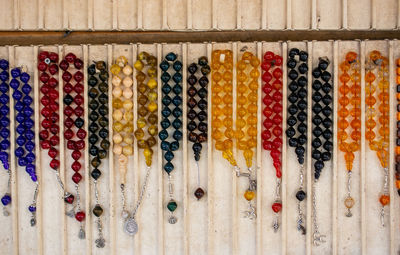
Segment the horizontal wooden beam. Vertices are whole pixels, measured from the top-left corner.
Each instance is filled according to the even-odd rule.
[[[110,32],[100,31],[78,31],[74,32],[64,31],[41,31],[7,32],[0,32],[0,46],[9,45],[43,45],[66,44],[74,45],[79,44],[107,44],[111,43],[122,44],[134,43],[138,42],[143,43],[167,43],[190,42],[194,43],[199,42],[219,42],[240,41],[244,42],[261,41],[292,41],[315,40],[323,41],[326,40],[357,40],[355,39],[365,40],[400,39],[400,35],[399,31],[389,30],[391,31],[350,31],[344,30],[340,31],[298,31],[283,30],[281,31],[194,31],[189,32],[169,31],[114,31]]]

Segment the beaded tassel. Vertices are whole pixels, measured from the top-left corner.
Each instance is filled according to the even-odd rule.
[[[177,204],[173,197],[173,188],[171,172],[174,170],[174,166],[171,162],[174,157],[174,153],[173,152],[178,150],[180,145],[179,142],[182,138],[183,135],[181,131],[182,125],[181,117],[182,115],[182,76],[181,72],[182,68],[182,63],[177,59],[177,55],[171,52],[166,55],[164,60],[159,64],[162,71],[161,78],[163,83],[162,88],[163,95],[162,100],[163,107],[162,112],[163,120],[160,122],[162,129],[159,134],[159,138],[162,140],[161,144],[161,148],[164,152],[164,158],[167,163],[164,164],[164,170],[168,175],[170,201],[167,204],[167,208],[171,214],[168,220],[169,224],[176,224],[177,218],[172,214],[177,208]],[[169,134],[168,129],[171,125],[174,129],[172,137],[173,141],[167,141]],[[171,76],[168,71],[171,66],[175,73]],[[176,84],[172,87],[168,84],[171,79]],[[172,99],[169,95],[171,91],[175,94]],[[169,119],[169,118],[172,113],[173,119],[172,124]],[[174,107],[174,109],[170,110],[169,106]]]
[[[319,59],[318,66],[312,70],[313,82],[312,87],[313,91],[312,98],[313,102],[312,109],[314,115],[312,119],[313,127],[312,131],[313,135],[312,146],[312,157],[314,161],[314,172],[313,195],[312,200],[313,206],[312,210],[313,214],[313,243],[317,246],[324,241],[325,236],[319,233],[317,214],[316,189],[316,184],[324,167],[324,162],[331,160],[332,156],[333,143],[332,142],[333,133],[332,131],[333,127],[332,114],[332,95],[331,97],[332,86],[329,82],[332,74],[327,71],[329,64],[329,58],[323,57]]]
[[[193,195],[199,200],[206,194],[200,184],[200,176],[199,163],[202,147],[202,143],[207,141],[207,105],[208,85],[209,81],[207,77],[211,70],[207,58],[203,56],[198,59],[198,63],[193,63],[188,66],[189,77],[187,79],[189,87],[187,91],[189,104],[188,105],[189,109],[187,115],[189,121],[187,125],[189,142],[190,140],[193,144],[192,149],[193,149],[194,157],[197,166],[198,186]],[[198,79],[196,75],[199,69],[202,76]],[[195,133],[197,129],[199,132]],[[198,96],[199,100],[195,97]]]
[[[379,198],[379,201],[382,206],[380,213],[382,226],[385,226],[385,206],[389,204],[390,200],[388,183],[389,143],[389,114],[390,110],[389,103],[389,82],[388,78],[389,74],[388,68],[389,64],[387,57],[382,56],[380,52],[375,50],[371,52],[365,66],[366,70],[365,80],[366,82],[366,93],[365,102],[367,107],[366,114],[366,119],[365,123],[366,127],[366,139],[369,143],[370,150],[376,151],[377,156],[384,171],[384,182],[382,192]],[[379,101],[378,112],[374,106],[378,102],[374,95],[379,91],[378,97]],[[374,130],[376,127],[378,130],[378,136],[376,135]],[[379,119],[379,124],[378,128],[375,118]],[[378,80],[374,73],[377,68]],[[378,81],[378,86],[375,84]]]
[[[112,79],[113,89],[112,93],[113,97],[112,105],[113,109],[112,118],[113,116],[113,140],[114,144],[113,149],[113,153],[118,156],[120,179],[120,184],[122,199],[122,217],[125,221],[129,217],[129,213],[126,208],[125,199],[125,189],[128,158],[133,155],[133,103],[132,99],[133,93],[133,80],[131,77],[133,71],[132,67],[128,64],[128,60],[123,56],[121,56],[116,59],[115,63],[111,66],[110,70],[113,75]]]
[[[338,112],[338,138],[339,148],[344,154],[344,158],[346,163],[347,177],[347,196],[344,201],[345,206],[347,210],[346,216],[351,218],[352,214],[351,209],[354,206],[355,202],[351,194],[351,178],[353,169],[354,153],[360,150],[361,130],[361,88],[360,84],[361,80],[360,65],[355,52],[347,52],[345,59],[340,65],[341,73],[339,79],[341,83],[339,90],[339,101],[340,108]],[[350,139],[347,130],[349,126],[351,128]],[[349,105],[351,109],[346,108]]]
[[[289,52],[288,56],[287,67],[289,68],[288,77],[290,81],[288,85],[290,92],[288,95],[288,116],[287,123],[288,127],[286,131],[289,146],[294,147],[298,162],[300,165],[300,172],[299,179],[300,183],[299,188],[295,196],[298,201],[298,210],[297,229],[304,235],[306,234],[305,221],[305,216],[303,212],[301,202],[306,198],[306,194],[304,190],[304,164],[307,139],[306,132],[307,134],[307,88],[308,80],[307,76],[308,68],[307,62],[308,58],[308,53],[300,50],[296,48],[292,48]]]
[[[3,216],[9,216],[10,212],[6,209],[11,203],[11,171],[9,162],[10,134],[10,121],[8,116],[10,111],[9,104],[9,83],[9,62],[4,59],[0,59],[0,79],[1,83],[0,86],[0,161],[1,161],[5,171],[7,171],[8,177],[7,188],[5,194],[2,196],[1,201],[3,205]]]
[[[265,150],[270,151],[270,156],[272,157],[276,175],[276,182],[277,180],[275,199],[272,205],[272,210],[276,215],[273,224],[274,231],[277,232],[279,227],[279,214],[282,209],[281,194],[280,185],[281,187],[282,168],[281,170],[282,163],[281,159],[282,147],[282,73],[282,57],[268,50],[264,55],[262,66],[263,71],[262,79],[264,84],[262,88],[265,95],[263,99],[264,106],[263,110],[263,114],[265,118],[263,124],[265,128],[262,133],[263,147]]]
[[[88,93],[89,98],[89,116],[91,116],[89,123],[89,153],[91,157],[90,164],[92,169],[91,176],[93,179],[95,194],[95,199],[96,203],[92,211],[92,212],[97,219],[96,220],[99,236],[95,241],[96,247],[101,248],[105,247],[105,241],[102,230],[103,229],[102,224],[101,217],[103,213],[103,209],[99,201],[98,182],[101,175],[100,167],[103,159],[107,158],[108,151],[110,147],[108,125],[109,125],[108,114],[108,78],[109,76],[106,63],[103,61],[98,61],[87,68],[88,76],[88,85],[91,87]]]
[[[41,125],[42,129],[39,133],[41,149],[48,150],[48,154],[51,159],[50,166],[55,172],[57,180],[63,192],[64,201],[68,204],[73,204],[74,200],[74,196],[66,191],[65,187],[60,177],[58,170],[60,166],[59,155],[59,145],[60,141],[59,132],[59,96],[58,85],[59,83],[57,79],[58,75],[58,53],[43,51],[38,54],[38,69],[40,72],[39,79],[41,83],[40,90],[42,94],[40,101],[42,105],[41,113],[42,117]]]
[[[397,88],[396,86],[397,96],[397,132],[396,145],[396,149],[395,154],[396,152],[395,160],[396,164],[395,169],[395,183],[399,197],[400,195],[400,57],[396,62],[396,80]]]
[[[33,99],[30,95],[32,88],[29,84],[30,76],[25,70],[18,68],[11,69],[12,80],[10,82],[10,86],[14,91],[12,95],[15,101],[15,106],[16,114],[15,119],[18,124],[16,129],[17,133],[15,154],[17,159],[18,165],[25,168],[26,171],[35,185],[33,201],[28,207],[29,212],[32,214],[30,222],[32,227],[36,225],[36,203],[38,191],[38,179],[36,174],[35,157],[34,151],[35,147],[34,138],[35,140],[34,123],[32,119],[34,112],[32,107]],[[20,87],[20,83],[24,84]]]
[[[256,182],[253,170],[253,164],[254,150],[257,145],[257,113],[258,109],[257,105],[258,99],[258,80],[260,73],[258,69],[260,64],[259,59],[250,52],[245,51],[236,66],[237,70],[237,107],[236,130],[234,136],[236,140],[237,148],[243,152],[243,154],[248,172],[249,186],[244,195],[245,199],[249,202],[249,210],[245,212],[245,216],[251,219],[256,218],[256,210],[251,201],[255,198],[256,192]],[[225,118],[224,122],[232,122],[233,119]]]
[[[83,120],[84,110],[83,106],[84,102],[83,94],[84,88],[82,82],[84,77],[82,72],[80,71],[83,66],[83,61],[75,56],[73,53],[68,53],[60,63],[59,66],[62,71],[63,69],[62,78],[64,83],[64,87],[63,89],[65,94],[63,99],[64,105],[64,113],[65,117],[64,124],[66,128],[64,131],[64,137],[67,141],[67,149],[71,150],[71,156],[74,161],[71,166],[74,173],[72,176],[72,180],[75,184],[76,193],[77,197],[76,202],[77,211],[71,212],[71,217],[73,212],[76,220],[81,223],[79,234],[79,239],[84,239],[85,235],[84,228],[82,223],[85,218],[85,213],[81,208],[79,188],[79,184],[83,177],[79,172],[82,168],[82,164],[79,162],[82,156],[82,152],[85,148],[85,142],[86,132],[83,128],[84,124],[84,118]],[[88,116],[92,120],[99,117],[91,115]]]

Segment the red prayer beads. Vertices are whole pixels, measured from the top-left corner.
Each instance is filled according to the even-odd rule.
[[[262,81],[263,79],[263,85],[262,89],[265,95],[263,99],[264,106],[263,113],[265,119],[263,123],[264,129],[262,133],[263,148],[270,152],[278,181],[278,186],[282,176],[281,166],[282,166],[281,158],[282,146],[282,73],[282,57],[268,50],[264,55],[263,62],[261,66],[263,70]],[[276,196],[274,203],[272,205],[272,209],[275,213],[279,213],[282,208],[279,192],[278,190]],[[277,216],[273,224],[275,233],[279,227],[278,216]],[[276,189],[279,190],[279,186]]]
[[[66,143],[67,149],[71,150],[71,156],[74,161],[71,165],[71,169],[73,170],[72,181],[76,184],[77,194],[77,212],[74,214],[77,221],[82,222],[85,217],[85,213],[80,209],[79,184],[83,177],[79,172],[82,168],[82,165],[79,161],[82,155],[82,151],[85,147],[85,142],[86,132],[83,128],[84,124],[83,116],[84,114],[84,110],[83,106],[84,100],[83,96],[84,88],[80,82],[83,80],[84,76],[81,70],[83,66],[83,62],[72,53],[68,53],[60,63],[59,66],[63,72],[62,77],[64,85],[64,108],[65,122],[64,138],[67,142]],[[83,228],[81,225],[80,236],[84,235]]]

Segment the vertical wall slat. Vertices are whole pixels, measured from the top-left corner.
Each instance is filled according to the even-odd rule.
[[[338,204],[338,154],[339,152],[338,147],[337,130],[338,114],[337,116],[338,108],[338,88],[339,84],[338,79],[339,75],[338,68],[339,62],[338,58],[339,51],[338,46],[339,42],[335,41],[333,44],[333,91],[333,147],[332,170],[333,170],[332,175],[332,254],[338,254],[338,235],[337,231],[338,217],[338,212],[337,208]]]
[[[313,184],[313,179],[311,151],[311,139],[307,139],[306,158],[306,193],[307,195],[306,208],[306,254],[311,255],[312,251],[312,234],[313,230],[312,223],[312,200],[313,192],[312,188]],[[308,72],[307,76],[308,82],[308,96],[307,101],[308,105],[307,112],[307,137],[312,138],[312,72],[313,46],[313,42],[307,42],[308,62]]]
[[[238,198],[237,194],[238,190],[238,178],[230,166],[230,171],[232,171],[232,229],[232,243],[231,250],[232,254],[238,254],[239,245],[238,244],[238,216],[239,218],[238,211]],[[237,75],[235,66],[237,62],[238,56],[237,57],[238,46],[235,41],[232,45],[233,59],[233,82],[232,80],[233,87],[233,104],[232,102],[233,112],[232,119],[236,121],[236,99],[237,95],[236,90],[237,84],[236,77]],[[237,150],[233,149],[233,154],[235,159],[238,159]],[[235,139],[233,143],[233,148],[236,148],[237,148]],[[235,124],[233,129],[236,130]]]
[[[376,29],[377,19],[377,10],[376,12],[377,6],[376,8],[377,4],[377,1],[375,0],[370,0],[371,6],[371,29]]]
[[[20,17],[21,19],[20,10],[20,5],[19,1],[21,0],[13,0],[13,26],[12,26],[14,30],[19,30],[20,28]]]
[[[158,197],[158,210],[159,214],[158,221],[158,254],[163,255],[165,251],[164,250],[164,231],[165,233],[164,224],[164,202],[163,175],[163,153],[160,149],[160,145],[161,143],[159,138],[158,140],[158,170],[157,168],[158,174],[158,192],[159,190]],[[161,106],[162,104],[162,93],[161,88],[162,84],[161,79],[161,72],[157,72],[157,80],[159,85],[158,88],[158,105]],[[157,55],[158,63],[162,63],[161,62],[163,58],[162,45],[157,43]],[[158,117],[162,116],[161,113],[161,107],[158,107]],[[160,120],[158,122],[158,130],[161,130]]]
[[[137,139],[134,139],[134,145],[133,143],[134,149],[133,159],[134,185],[134,200],[136,204],[140,195],[141,180],[141,176],[142,169],[140,168],[139,159],[143,153],[139,149],[137,145]],[[137,44],[131,44],[132,50],[132,60],[133,74],[132,72],[133,80],[133,86],[132,84],[133,94],[132,98],[133,102],[133,117],[134,115],[133,122],[134,130],[138,129],[137,128],[138,110],[138,105],[137,101],[138,95],[136,75],[137,75],[137,70],[133,66],[137,59],[139,53]],[[141,245],[141,236],[142,232],[140,231],[135,235],[134,242],[134,254],[140,254]],[[137,222],[142,226],[140,208],[135,217]]]
[[[192,10],[193,12],[192,1],[194,0],[187,0],[187,6],[186,11],[187,13],[186,17],[187,17],[186,27],[188,30],[192,30],[193,26],[193,19]]]
[[[207,165],[208,173],[207,184],[208,190],[207,195],[208,213],[207,211],[208,225],[207,224],[208,232],[208,237],[207,241],[208,245],[208,250],[207,254],[212,255],[214,254],[214,233],[213,229],[214,223],[214,183],[213,152],[212,129],[208,129],[207,146],[208,150],[207,155],[208,155],[207,160]],[[209,102],[207,106],[208,117],[207,121],[211,126],[212,122],[212,110],[211,103],[212,99],[212,95],[211,91],[213,86],[213,82],[211,77],[210,81],[208,97],[207,102]],[[207,47],[207,57],[211,66],[212,58],[212,44],[208,42]]]
[[[69,9],[70,4],[67,3],[66,0],[62,0],[62,29],[67,30],[69,29]]]
[[[311,0],[311,29],[318,29],[317,12],[317,0]]]
[[[112,126],[113,126],[112,116],[113,112],[112,101],[112,95],[109,95],[108,105],[111,106],[109,112],[109,138],[110,144],[109,163],[109,167],[110,199],[109,203],[110,209],[109,208],[110,218],[109,224],[110,234],[110,252],[112,255],[115,254],[117,245],[116,238],[116,205],[117,201],[115,196],[116,190],[114,176],[115,178],[114,157],[114,153],[112,152],[113,146],[113,130]],[[107,55],[108,67],[110,67],[112,63],[113,59],[113,45],[107,45]],[[109,75],[109,81],[108,79],[109,88],[112,89],[112,75]]]
[[[262,9],[261,16],[261,26],[260,26],[262,30],[268,29],[269,28],[267,12],[267,0],[262,0],[261,3],[261,11]]]
[[[137,29],[143,29],[143,0],[137,0]]]
[[[37,145],[35,148],[35,154],[36,158],[35,162],[37,166],[41,166],[41,159],[39,134],[40,126],[40,106],[39,102],[40,102],[39,82],[38,69],[34,68],[33,86],[34,92],[34,108],[35,130],[35,145]],[[36,217],[37,225],[36,223],[37,231],[38,249],[37,254],[43,254],[43,242],[44,244],[43,235],[43,214],[42,216],[43,208],[43,204],[42,202],[43,198],[42,194],[43,190],[42,191],[43,184],[42,171],[43,171],[41,167],[37,167],[37,174],[39,182],[38,190],[39,190],[36,203],[37,211]],[[38,54],[38,46],[34,46],[33,49],[34,67],[37,67],[38,62],[37,58]]]
[[[394,178],[395,161],[394,157],[395,147],[395,127],[396,111],[393,109],[396,109],[395,101],[393,96],[389,96],[390,115],[389,122],[390,133],[389,151],[390,155],[389,160],[389,190],[390,198],[392,198],[392,202],[389,205],[389,211],[390,243],[390,248],[389,250],[391,255],[396,255],[396,243],[395,232],[398,227],[395,222],[395,216],[396,216],[394,203],[395,201],[393,198],[396,196],[395,191],[393,186],[394,182]],[[389,51],[389,85],[390,83],[389,91],[389,95],[396,95],[396,87],[395,76],[396,64],[394,58],[393,41],[388,41]]]
[[[88,2],[87,16],[88,28],[89,31],[93,30],[94,18],[94,13],[93,15],[94,9],[94,0],[87,0]]]
[[[263,178],[262,171],[264,170],[262,167],[262,139],[257,135],[257,141],[256,164],[256,172],[257,186],[256,207],[257,211],[256,228],[256,251],[257,255],[262,255],[263,246],[262,215],[262,211],[263,207],[262,202],[262,197],[261,193],[263,189]],[[262,74],[261,63],[259,67],[260,75],[258,81],[259,86],[258,89],[257,116],[258,120],[257,125],[257,134],[260,134],[262,131],[262,99],[261,101],[262,95],[262,85],[261,78]],[[262,43],[257,41],[256,56],[261,60],[263,59],[262,52]]]
[[[287,128],[287,124],[285,120],[287,119],[287,66],[286,64],[287,60],[287,42],[283,42],[281,45],[281,55],[283,60],[282,65],[282,111],[282,120],[283,118],[282,125],[282,154],[281,156],[283,164],[282,165],[281,190],[281,197],[283,209],[281,211],[281,229],[280,227],[281,235],[281,254],[286,254],[287,244],[288,240],[287,239],[287,206],[288,202],[287,195],[287,167],[287,137],[284,132]]]
[[[93,237],[92,228],[92,216],[91,203],[92,199],[91,188],[90,163],[89,155],[89,151],[87,148],[84,152],[84,174],[85,178],[84,179],[85,192],[86,200],[85,198],[86,218],[85,223],[86,240],[85,238],[86,244],[86,254],[91,254],[92,252]],[[88,116],[89,115],[88,110],[88,76],[87,68],[89,61],[88,49],[88,45],[82,45],[83,59],[83,64],[84,62],[83,68],[84,78],[83,82],[84,88],[84,109],[87,111],[84,115],[84,126],[85,130],[88,130],[89,123]],[[85,144],[89,145],[88,139],[89,135],[86,135],[85,140]]]
[[[342,0],[342,5],[341,3],[342,11],[342,28],[344,29],[348,29],[348,24],[347,20],[348,12],[348,0]]]
[[[360,156],[361,160],[360,173],[360,189],[361,197],[360,195],[361,201],[360,200],[361,207],[361,222],[366,223],[366,190],[365,192],[366,184],[366,167],[365,163],[366,147],[366,143],[364,138],[365,136],[365,41],[361,41],[360,50],[361,74],[361,138],[361,149]],[[363,255],[367,252],[366,248],[367,242],[366,244],[366,239],[367,233],[366,235],[367,228],[366,224],[362,224],[361,225],[361,246],[362,244],[361,251]]]
[[[292,0],[286,0],[286,29],[292,29]]]
[[[187,44],[181,44],[182,60],[183,67],[182,68],[183,81],[182,82],[182,100],[183,98],[182,104],[183,112],[182,116],[183,124],[182,130],[183,134],[183,143],[182,141],[183,149],[183,209],[184,231],[184,254],[189,254],[190,248],[189,229],[190,223],[189,204],[189,175],[188,171],[189,167],[188,162],[188,151],[187,128],[187,93],[187,65],[188,53]]]
[[[58,75],[59,87],[59,118],[60,128],[59,132],[60,136],[60,143],[59,147],[60,163],[59,176],[61,180],[64,184],[64,187],[67,188],[65,180],[65,150],[63,134],[64,132],[64,120],[63,103],[62,99],[64,94],[63,91],[63,86],[62,71],[59,71]],[[63,200],[59,201],[62,205],[61,207],[62,229],[63,231],[62,236],[63,240],[62,245],[62,252],[64,255],[68,254],[68,244],[67,223],[67,219],[65,214],[66,206]],[[59,59],[62,59],[64,55],[64,46],[58,46],[58,51]]]
[[[236,0],[236,29],[242,29],[242,0]]]
[[[37,18],[38,29],[41,30],[44,28],[44,7],[45,9],[44,2],[46,0],[37,0],[38,9]]]
[[[218,29],[218,18],[217,13],[218,15],[217,8],[217,0],[211,0],[212,2],[212,29]]]
[[[161,29],[163,30],[167,30],[169,29],[168,22],[168,5],[167,0],[162,0],[162,25]]]
[[[118,2],[120,1],[116,0],[113,0],[112,3],[112,29],[115,30],[119,30],[118,9]]]
[[[9,116],[10,122],[10,141],[11,143],[9,151],[10,160],[11,182],[11,195],[12,197],[11,210],[12,230],[13,254],[19,254],[19,232],[18,234],[19,227],[18,204],[18,180],[17,182],[18,175],[16,165],[16,160],[14,152],[15,150],[15,111],[11,110]],[[9,70],[15,67],[15,46],[8,46],[8,52]],[[9,108],[14,110],[14,100],[12,96],[11,90],[9,90]],[[9,82],[12,79],[11,74],[9,75]]]

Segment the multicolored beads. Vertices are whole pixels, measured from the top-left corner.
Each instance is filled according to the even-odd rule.
[[[263,124],[264,128],[261,135],[263,143],[263,148],[268,151],[270,151],[270,155],[273,160],[273,165],[275,169],[275,174],[277,179],[277,183],[275,199],[272,205],[272,209],[276,216],[273,223],[274,232],[277,232],[279,225],[279,217],[278,215],[282,208],[282,204],[280,196],[280,188],[282,173],[281,165],[282,166],[281,156],[282,152],[282,109],[283,111],[282,102],[282,57],[268,50],[264,55],[262,64],[261,65],[263,72],[262,78],[263,84],[262,89],[264,93],[263,102],[264,105],[263,110],[264,120]]]
[[[67,149],[71,151],[71,156],[74,161],[71,165],[71,169],[73,170],[72,180],[75,184],[75,188],[77,193],[75,218],[78,222],[82,222],[85,218],[85,213],[81,208],[79,189],[79,184],[83,177],[79,172],[82,168],[82,164],[80,162],[85,146],[85,140],[87,132],[83,129],[84,123],[84,99],[83,95],[84,91],[84,87],[82,83],[84,76],[80,70],[83,68],[83,61],[75,56],[77,55],[68,52],[58,66],[63,71],[62,75],[64,95],[63,101],[64,105],[64,123],[65,127],[64,134],[64,139],[68,142],[66,143]],[[85,235],[82,223],[79,234],[79,238],[84,239]],[[88,116],[91,121],[95,120],[99,117],[93,113]]]
[[[34,152],[35,150],[35,140],[34,121],[32,118],[34,114],[33,105],[33,98],[30,96],[32,89],[31,85],[29,84],[30,76],[24,69],[18,68],[11,69],[12,80],[10,82],[10,86],[13,90],[14,107],[16,111],[15,118],[17,126],[16,131],[17,131],[16,138],[16,145],[15,154],[19,166],[25,168],[25,170],[29,175],[31,179],[35,184],[35,187],[33,201],[27,208],[32,215],[30,222],[32,226],[36,225],[36,202],[38,191],[38,179],[36,173],[35,159],[36,159]]]
[[[308,58],[308,53],[295,48],[291,48],[289,52],[287,62],[289,83],[288,84],[288,108],[287,110],[288,114],[286,134],[288,138],[288,143],[290,147],[294,147],[298,162],[300,165],[300,182],[299,189],[296,194],[296,198],[298,201],[298,211],[297,228],[303,235],[306,233],[305,222],[305,217],[301,208],[301,202],[306,198],[306,194],[304,190],[304,167],[307,138],[307,96],[308,94],[307,89],[308,79],[307,74],[308,70],[308,66],[307,62]]]
[[[1,198],[1,202],[3,205],[3,216],[9,216],[10,212],[6,209],[11,203],[11,172],[9,160],[10,138],[10,123],[9,114],[10,110],[9,105],[9,62],[4,59],[0,59],[0,117],[0,160],[2,163],[4,169],[8,174],[7,188],[5,194]]]
[[[187,117],[189,121],[187,125],[188,133],[188,140],[193,143],[192,148],[197,166],[198,174],[198,186],[193,195],[199,200],[206,194],[200,184],[200,171],[198,162],[200,158],[203,143],[207,141],[207,116],[208,118],[207,109],[208,104],[207,100],[209,79],[207,77],[211,71],[207,57],[203,56],[198,59],[198,63],[193,63],[188,66],[189,77],[187,79],[188,86],[189,86],[187,91],[188,99],[191,103],[188,103],[188,108]],[[200,70],[201,77],[195,76]]]
[[[163,94],[162,99],[162,119],[160,123],[162,129],[159,133],[159,137],[161,140],[161,148],[164,152],[163,157],[166,163],[163,166],[164,171],[168,174],[170,200],[167,204],[167,209],[172,213],[167,221],[171,224],[176,224],[177,218],[172,214],[177,208],[177,204],[173,198],[173,186],[171,180],[171,173],[174,169],[174,165],[172,163],[174,156],[174,151],[178,150],[180,146],[180,141],[182,138],[183,134],[181,130],[182,128],[182,81],[182,62],[178,60],[178,56],[174,53],[171,52],[166,55],[164,60],[160,64],[161,72],[162,90]],[[168,71],[171,67],[174,73],[171,75]],[[168,130],[173,130],[172,135],[172,140]],[[173,121],[170,121],[171,114]],[[168,83],[172,82],[172,86]]]
[[[107,158],[108,151],[110,147],[108,125],[109,127],[108,110],[108,78],[109,76],[106,63],[103,61],[98,61],[88,66],[87,71],[89,76],[88,79],[88,84],[90,88],[88,92],[89,100],[89,134],[89,146],[90,164],[92,169],[91,174],[93,180],[95,192],[95,199],[96,203],[92,211],[93,214],[96,218],[96,224],[98,228],[99,237],[95,241],[96,247],[101,248],[105,247],[105,241],[102,230],[102,224],[101,217],[103,213],[103,209],[99,201],[98,182],[101,175],[100,167],[103,159]]]
[[[347,177],[347,196],[344,201],[345,206],[347,209],[346,217],[352,217],[351,209],[355,203],[354,199],[351,195],[351,178],[353,169],[354,153],[360,150],[361,130],[361,81],[360,64],[358,58],[357,53],[353,52],[348,52],[345,57],[345,60],[339,65],[341,72],[339,78],[340,82],[339,91],[339,97],[338,101],[339,105],[338,118],[338,136],[339,150],[344,152],[344,158],[346,163]],[[351,131],[349,136],[347,132],[350,129]],[[348,110],[348,104],[350,108]]]
[[[378,199],[382,206],[380,214],[382,227],[384,226],[385,206],[389,204],[390,200],[388,183],[389,146],[389,138],[390,134],[389,123],[389,115],[390,111],[389,102],[389,60],[378,51],[375,50],[370,53],[365,66],[366,70],[365,79],[366,85],[365,90],[366,94],[365,98],[366,108],[366,122],[365,120],[366,130],[365,137],[369,144],[369,148],[373,151],[376,151],[377,156],[384,171],[384,181],[382,193]],[[375,130],[377,126],[377,121],[380,123],[377,134]],[[374,106],[379,101],[379,107]],[[379,91],[377,99],[375,96]]]

